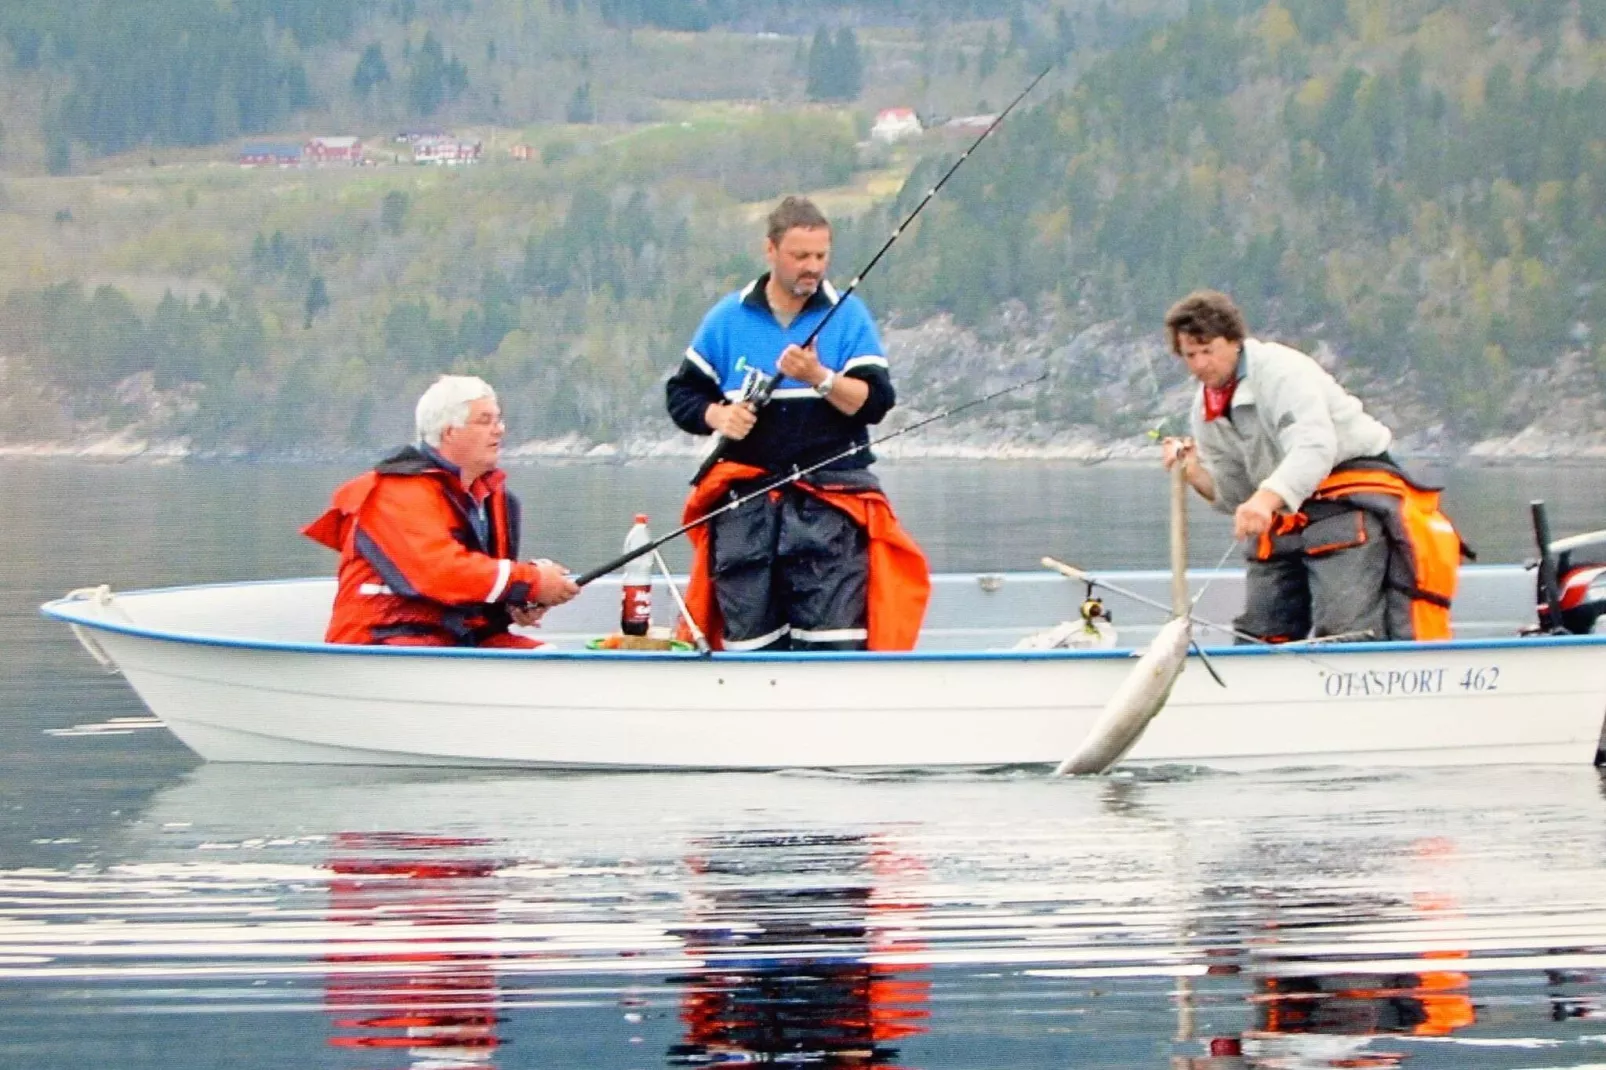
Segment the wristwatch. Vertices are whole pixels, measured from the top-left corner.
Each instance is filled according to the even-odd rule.
[[[827,370],[825,378],[816,384],[812,388],[816,394],[822,398],[828,397],[832,390],[836,379],[836,372],[831,370]]]

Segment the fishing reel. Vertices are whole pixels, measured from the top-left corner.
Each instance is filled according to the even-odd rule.
[[[1094,629],[1096,621],[1102,621],[1108,624],[1113,624],[1113,620],[1106,606],[1094,593],[1094,587],[1091,583],[1086,588],[1084,599],[1079,608],[1081,618],[1087,628]]]
[[[763,407],[770,399],[775,389],[779,377],[752,366],[745,367],[742,384],[740,401],[751,406],[755,410]]]

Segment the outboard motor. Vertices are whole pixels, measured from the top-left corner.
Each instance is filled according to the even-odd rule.
[[[1533,501],[1531,511],[1538,550],[1537,611],[1540,632],[1584,634],[1606,631],[1606,529],[1555,540],[1551,540],[1548,520],[1543,501]]]

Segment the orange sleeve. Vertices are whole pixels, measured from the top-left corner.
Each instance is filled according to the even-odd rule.
[[[496,558],[464,547],[452,536],[453,525],[461,522],[437,490],[423,479],[382,480],[358,512],[355,548],[398,594],[417,595],[448,605],[534,601],[539,594],[540,574],[536,564]]]

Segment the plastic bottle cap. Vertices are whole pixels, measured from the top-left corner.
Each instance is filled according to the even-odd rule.
[[[648,522],[648,516],[645,514],[636,514],[634,518],[634,523],[643,524]]]

